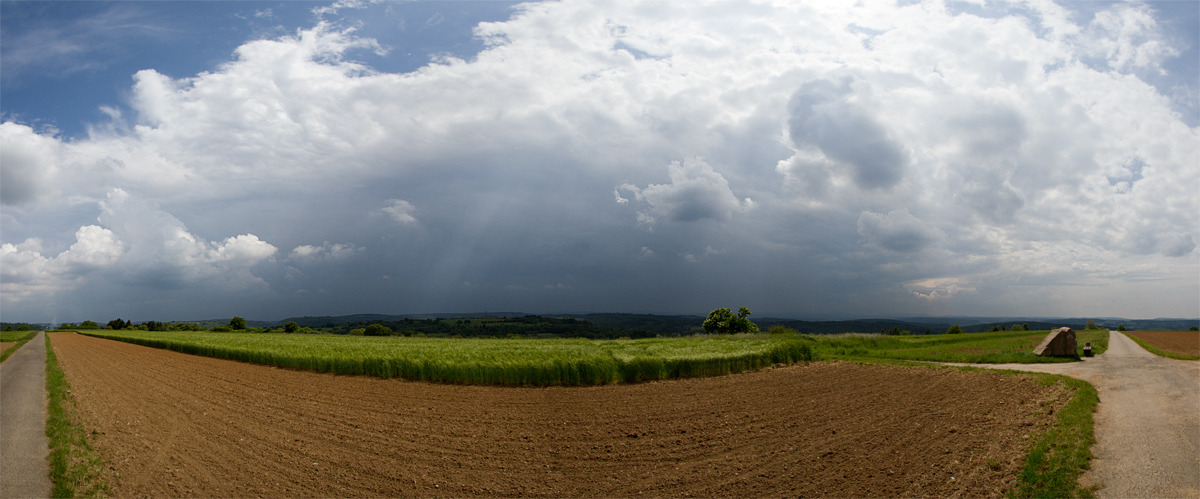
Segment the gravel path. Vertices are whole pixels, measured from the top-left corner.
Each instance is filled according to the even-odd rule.
[[[46,458],[49,452],[45,429],[46,412],[45,371],[46,353],[44,332],[34,337],[0,365],[0,498],[20,498],[49,497],[52,490]]]
[[[1092,448],[1095,455],[1091,470],[1080,479],[1082,484],[1104,484],[1097,494],[1101,498],[1200,498],[1200,362],[1168,359],[1149,353],[1123,334],[1113,331],[1110,336],[1109,347],[1104,354],[1079,363],[976,365],[980,367],[1063,374],[1090,382],[1097,388],[1100,400],[1095,421],[1097,444]]]

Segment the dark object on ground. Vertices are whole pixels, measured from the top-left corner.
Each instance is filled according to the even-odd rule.
[[[1084,356],[1087,357],[1093,357],[1092,347],[1091,346],[1090,341],[1089,343],[1085,343],[1084,352]]]
[[[1040,356],[1072,356],[1077,354],[1077,345],[1075,332],[1070,327],[1062,327],[1051,331],[1034,350],[1033,353]]]

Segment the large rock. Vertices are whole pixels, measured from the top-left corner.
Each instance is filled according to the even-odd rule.
[[[1072,356],[1077,355],[1077,345],[1075,332],[1070,327],[1063,327],[1051,331],[1034,350],[1034,355],[1047,356]]]

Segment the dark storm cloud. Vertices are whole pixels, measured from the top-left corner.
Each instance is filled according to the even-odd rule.
[[[889,188],[899,182],[904,175],[908,159],[903,147],[889,138],[886,129],[877,122],[867,110],[852,100],[854,93],[851,79],[838,80],[818,79],[804,83],[793,95],[788,106],[790,116],[788,121],[790,136],[797,145],[817,147],[829,158],[847,165],[851,169],[855,182],[861,187],[867,189]]]

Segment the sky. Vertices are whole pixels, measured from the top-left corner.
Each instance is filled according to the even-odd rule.
[[[715,308],[748,306],[756,316],[824,319],[905,316],[1198,317],[1200,309],[1200,2],[913,1],[562,1],[552,2],[56,1],[0,1],[0,318],[7,322],[191,320],[237,316],[263,321],[295,316],[475,312],[704,314]]]

